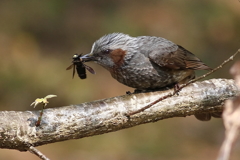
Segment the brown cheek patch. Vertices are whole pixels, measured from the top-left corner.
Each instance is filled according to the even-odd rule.
[[[110,58],[112,59],[115,64],[119,66],[123,64],[125,55],[126,55],[126,51],[125,51],[121,49],[115,49],[117,50],[112,50],[110,54]]]

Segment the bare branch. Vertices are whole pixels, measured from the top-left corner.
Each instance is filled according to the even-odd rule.
[[[51,160],[48,158],[44,155],[38,150],[34,147],[32,146],[30,146],[29,149],[29,151],[39,157],[40,159],[45,160]]]
[[[40,126],[36,128],[35,124],[39,115],[40,111],[27,111],[23,112],[15,111],[4,111],[0,112],[0,148],[16,149],[22,151],[29,150],[29,146],[37,146],[72,139],[77,139],[102,134],[119,130],[150,122],[154,122],[163,119],[174,117],[183,117],[199,113],[213,113],[222,111],[222,107],[225,100],[236,96],[239,92],[233,80],[219,79],[212,79],[206,81],[193,83],[181,90],[178,94],[168,98],[156,104],[152,107],[140,113],[127,118],[125,114],[139,109],[162,96],[168,94],[174,90],[171,90],[127,95],[75,105],[48,109],[44,110],[44,114]]]

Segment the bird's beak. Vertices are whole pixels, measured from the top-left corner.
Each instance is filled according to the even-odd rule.
[[[80,57],[82,60],[82,61],[87,62],[91,61],[95,61],[95,59],[92,54],[93,53],[89,53],[89,54],[84,55]]]

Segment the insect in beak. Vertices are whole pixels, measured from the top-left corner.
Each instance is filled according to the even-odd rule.
[[[84,58],[80,57],[83,55],[81,54],[74,54],[72,58],[73,59],[72,63],[68,68],[67,66],[66,70],[69,70],[73,68],[73,73],[72,78],[74,78],[75,73],[75,69],[77,70],[78,76],[82,79],[86,79],[87,75],[86,77],[86,68],[90,73],[95,74],[95,72],[91,67],[86,65],[86,64],[83,63],[91,60],[84,60]]]

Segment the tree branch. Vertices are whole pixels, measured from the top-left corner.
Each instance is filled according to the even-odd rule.
[[[22,112],[18,111],[4,111],[0,112],[0,148],[16,149],[22,151],[29,150],[29,146],[37,146],[72,139],[77,139],[115,131],[146,123],[153,122],[163,119],[174,117],[183,117],[195,114],[196,113],[210,113],[222,111],[224,101],[231,97],[235,97],[240,91],[235,85],[233,80],[217,79],[205,80],[207,81],[193,83],[181,90],[177,95],[168,98],[156,104],[145,111],[127,118],[126,113],[132,112],[143,107],[162,96],[174,91],[172,90],[126,95],[81,104],[55,108],[45,109],[40,127],[36,127],[35,124],[38,118],[40,111],[26,111]]]

